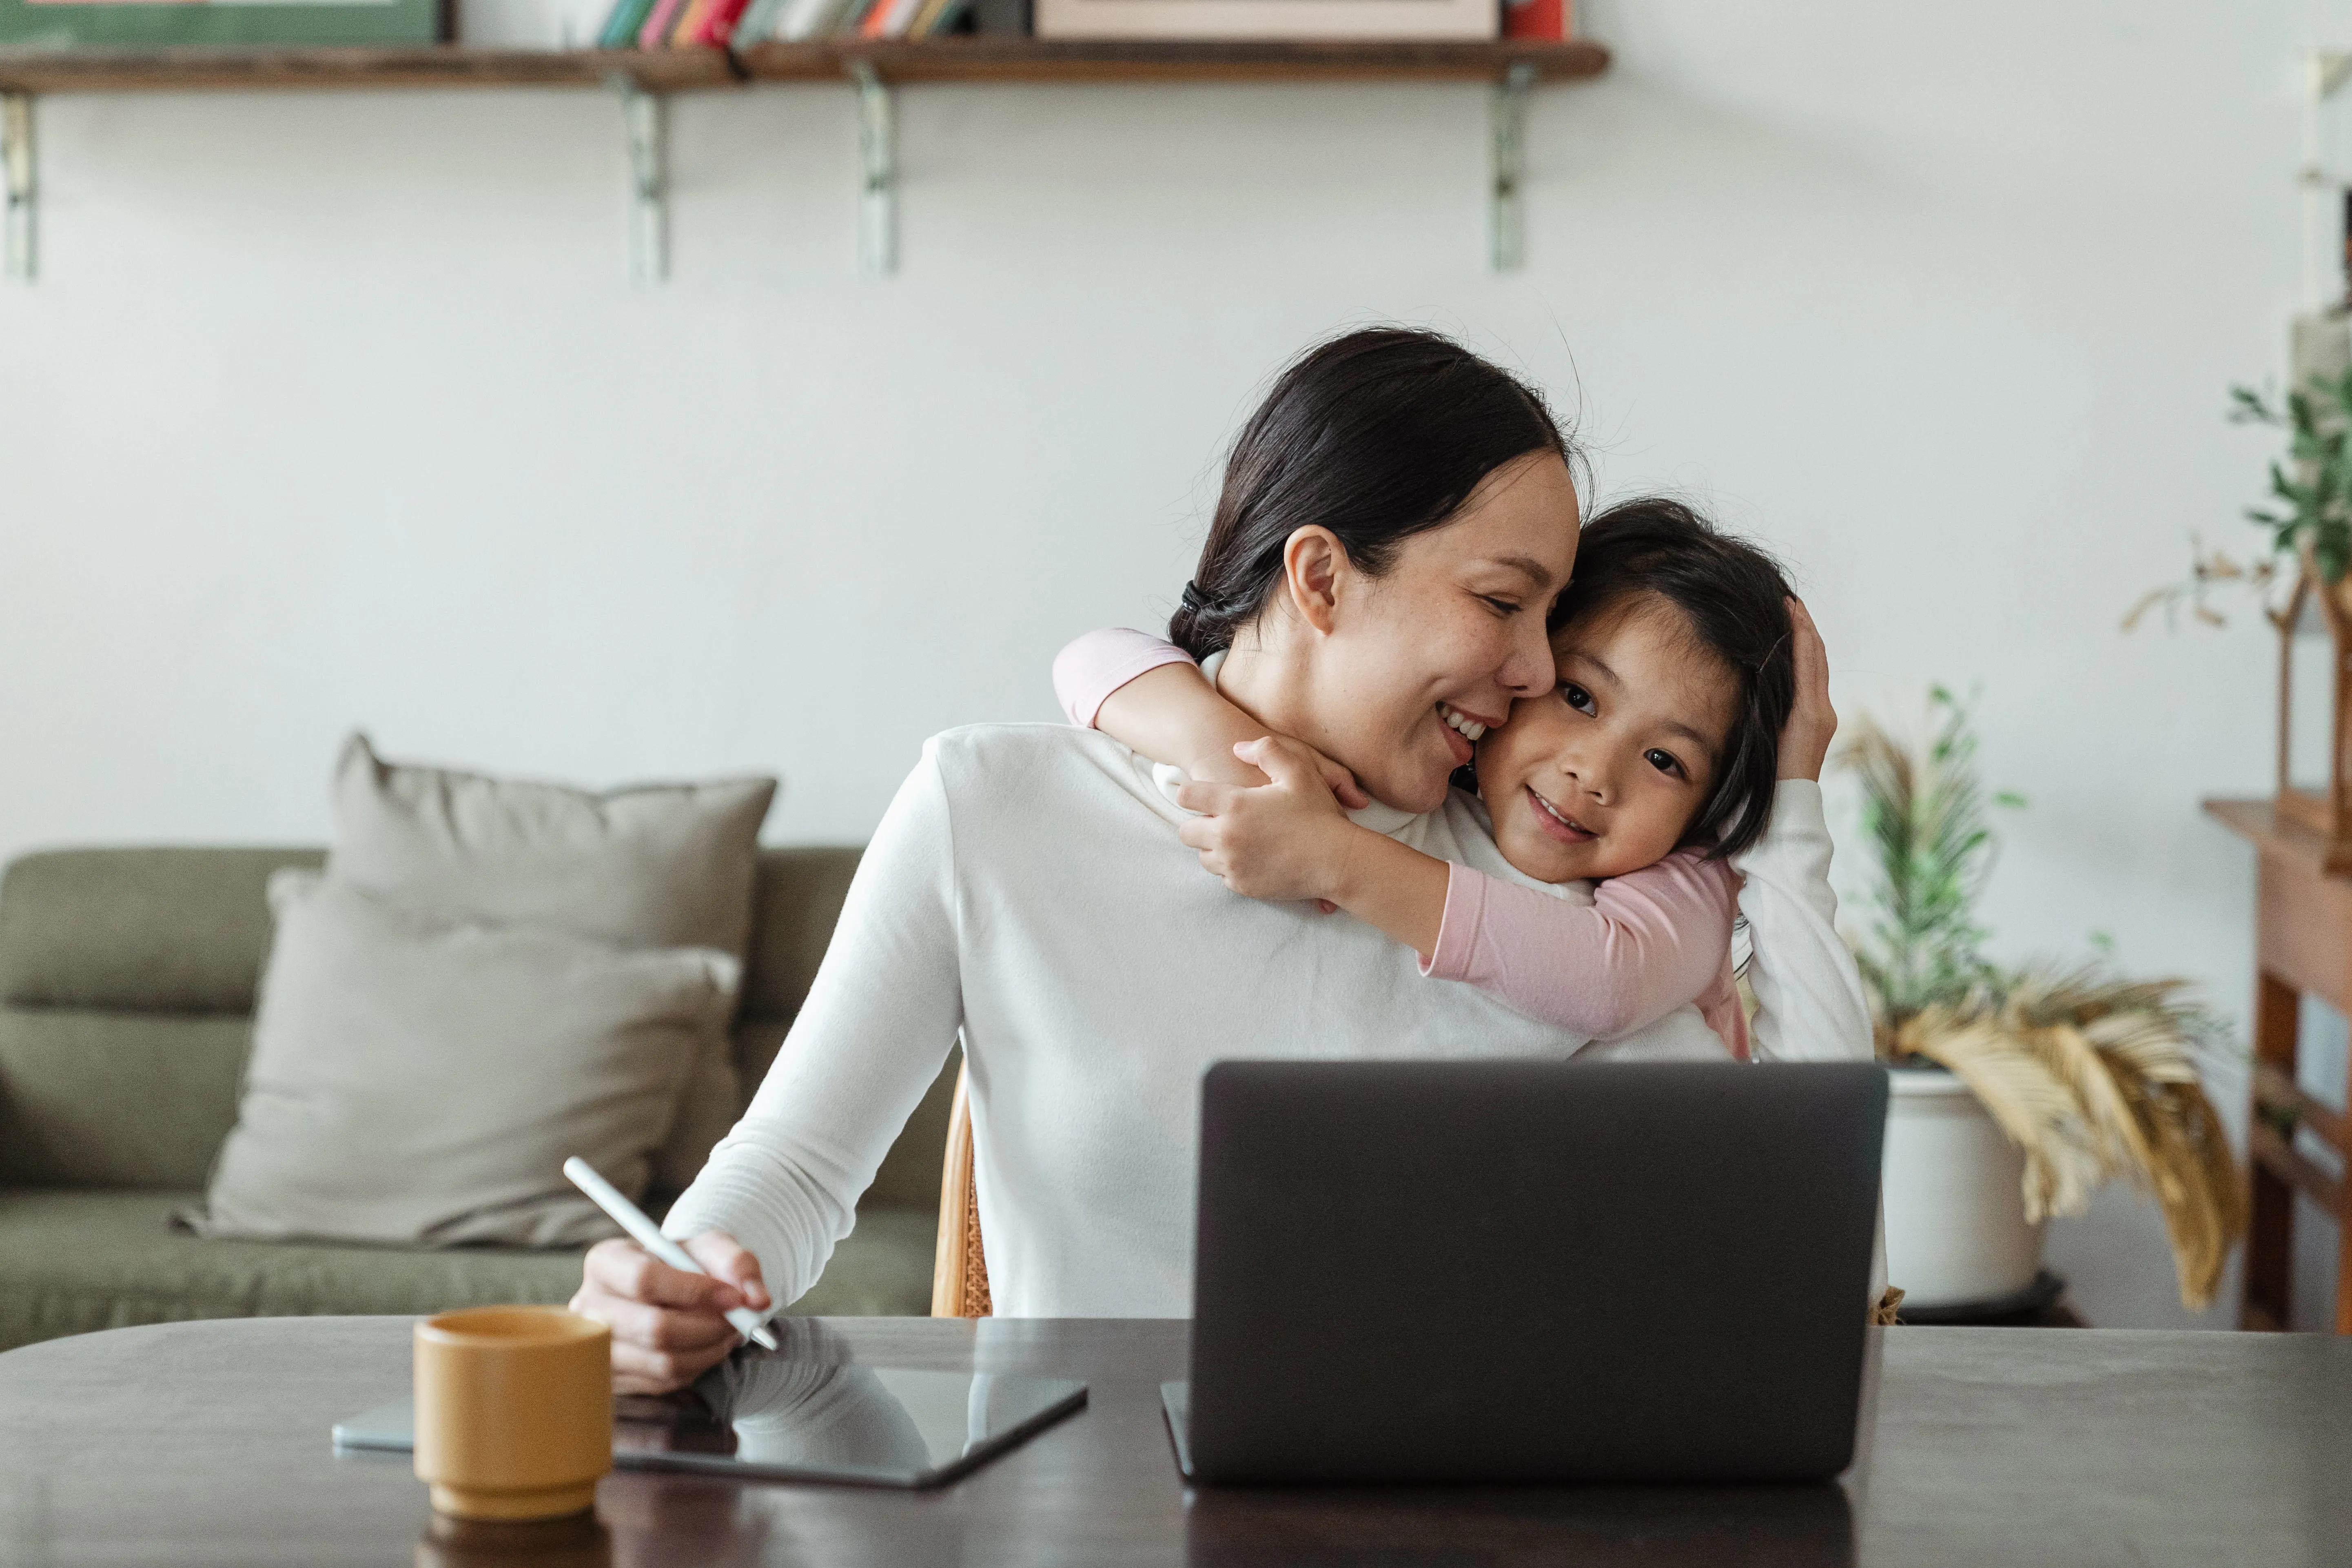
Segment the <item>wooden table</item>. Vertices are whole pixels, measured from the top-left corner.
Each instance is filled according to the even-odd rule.
[[[2299,997],[2307,993],[2352,1017],[2352,879],[2326,872],[2325,844],[2318,835],[2277,816],[2270,800],[2209,800],[2205,810],[2254,844],[2258,853],[2253,1056],[2248,1133],[2248,1230],[2240,1326],[2254,1330],[2291,1327],[2293,1205],[2298,1192],[2334,1219],[2340,1230],[2334,1330],[2352,1335],[2352,1211],[2342,1183],[2294,1147],[2298,1129],[2307,1130],[2344,1158],[2352,1153],[2346,1117],[2302,1090],[2297,1082]]]
[[[1874,1331],[1882,1388],[1867,1457],[1839,1486],[1801,1489],[1202,1489],[1188,1494],[1171,1461],[1155,1384],[1184,1372],[1187,1325],[1171,1321],[829,1320],[858,1360],[1076,1375],[1093,1384],[1089,1407],[961,1483],[928,1495],[617,1472],[602,1485],[595,1522],[502,1539],[437,1539],[422,1489],[398,1458],[333,1456],[330,1423],[404,1393],[409,1367],[407,1319],[233,1320],[138,1328],[47,1342],[0,1354],[0,1561],[13,1565],[295,1563],[649,1568],[656,1564],[1120,1564],[1508,1563],[1774,1565],[2238,1565],[2340,1563],[2352,1547],[2352,1342],[2326,1336],[1971,1329]]]

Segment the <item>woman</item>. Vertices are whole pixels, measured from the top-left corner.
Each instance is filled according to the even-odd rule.
[[[1151,765],[1106,735],[1057,725],[984,725],[936,736],[875,833],[806,1005],[751,1108],[667,1219],[713,1279],[683,1275],[616,1241],[591,1251],[574,1308],[613,1325],[615,1384],[625,1391],[674,1388],[719,1360],[735,1341],[722,1310],[795,1299],[817,1276],[882,1157],[961,1033],[969,1065],[978,1182],[997,1311],[1008,1316],[1182,1316],[1189,1312],[1197,1079],[1220,1058],[1561,1058],[1572,1053],[1720,1057],[1692,1007],[1607,1047],[1519,1016],[1478,990],[1422,979],[1411,953],[1360,922],[1240,899],[1202,872],[1174,832],[1185,816]],[[1198,582],[1231,581],[1221,553],[1277,546],[1255,604],[1188,606],[1239,624],[1219,688],[1271,729],[1306,741],[1354,773],[1376,803],[1359,816],[1441,858],[1517,879],[1469,813],[1439,809],[1468,748],[1445,714],[1493,724],[1554,679],[1544,616],[1573,565],[1578,514],[1566,440],[1536,395],[1503,372],[1430,334],[1372,331],[1327,343],[1289,368],[1236,444]],[[1815,941],[1775,946],[1824,973],[1841,963]],[[1792,1032],[1853,1033],[1855,1018],[1792,1017]],[[1843,993],[1828,984],[1793,987],[1799,997]]]

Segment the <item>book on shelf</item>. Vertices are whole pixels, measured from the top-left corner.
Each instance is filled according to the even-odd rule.
[[[975,33],[991,37],[1028,37],[1032,32],[1031,0],[971,0]]]
[[[782,8],[784,0],[752,0],[737,24],[732,42],[739,46],[764,40],[774,36],[777,17]]]
[[[1499,0],[1034,0],[1034,35],[1042,38],[1242,40],[1492,40],[1502,35]]]
[[[866,12],[859,26],[859,37],[866,38],[897,38],[905,37],[923,0],[877,0]]]
[[[615,0],[600,34],[600,47],[653,48],[698,47],[746,47],[768,41],[798,42],[828,36],[886,38],[929,38],[962,28],[967,16],[974,16],[975,30],[985,30],[988,19],[976,14],[973,0]],[[1021,32],[1026,34],[1026,0],[1020,0]]]
[[[1503,38],[1530,42],[1559,42],[1574,37],[1574,0],[614,0],[597,36],[598,48],[740,47],[769,41],[799,42],[825,37],[919,40],[964,31],[990,37],[1334,39]]]
[[[778,14],[774,36],[785,41],[802,41],[827,35],[843,26],[845,22],[854,12],[862,8],[856,0],[784,0]]]
[[[0,48],[68,49],[150,49],[184,46],[275,48],[322,47],[421,47],[453,42],[454,8],[441,0],[278,0],[268,3],[56,3],[52,0],[0,0]],[[552,32],[560,18],[542,15]]]
[[[711,0],[711,4],[702,12],[692,26],[681,26],[680,44],[688,47],[728,47],[750,0]]]
[[[1503,0],[1503,34],[1507,38],[1528,41],[1562,41],[1573,36],[1572,0]]]
[[[666,47],[687,0],[656,0],[637,37],[636,45],[641,49],[656,49]]]
[[[617,0],[609,14],[598,37],[598,47],[610,50],[633,47],[656,0]]]

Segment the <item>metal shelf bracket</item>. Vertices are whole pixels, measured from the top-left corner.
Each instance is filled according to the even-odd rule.
[[[665,281],[668,272],[668,196],[666,106],[660,95],[646,91],[632,78],[617,74],[608,79],[620,95],[628,145],[631,182],[631,278],[639,286]]]
[[[34,99],[28,92],[0,93],[0,162],[5,167],[5,276],[15,280],[30,281],[37,274],[37,184],[34,128]]]
[[[894,89],[881,81],[869,61],[853,60],[848,68],[858,93],[858,126],[863,177],[860,220],[860,272],[869,279],[884,279],[896,271],[898,263],[898,178]]]
[[[1517,271],[1525,266],[1525,118],[1528,97],[1537,79],[1537,67],[1528,61],[1511,63],[1503,79],[1493,90],[1490,110],[1492,139],[1492,184],[1490,195],[1491,265],[1496,272]]]

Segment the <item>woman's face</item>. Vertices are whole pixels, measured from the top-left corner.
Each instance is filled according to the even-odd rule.
[[[1538,452],[1490,473],[1451,521],[1404,541],[1382,576],[1349,575],[1314,670],[1313,742],[1354,772],[1372,797],[1402,809],[1427,812],[1443,804],[1451,773],[1471,758],[1477,727],[1501,724],[1516,699],[1541,693],[1552,685],[1553,659],[1543,626],[1548,611],[1570,575],[1577,542],[1578,505],[1569,471],[1558,454]]]
[[[1718,658],[1694,640],[1677,610],[1644,595],[1557,634],[1558,681],[1552,692],[1519,703],[1504,726],[1480,742],[1476,772],[1499,847],[1512,866],[1543,882],[1620,876],[1656,862],[1674,850],[1710,792],[1730,727],[1735,678]]]

